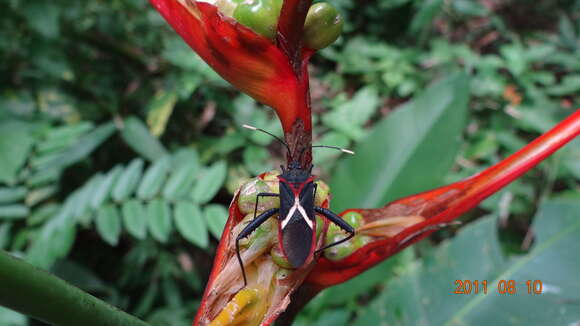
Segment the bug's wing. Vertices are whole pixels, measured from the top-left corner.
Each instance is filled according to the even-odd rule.
[[[314,207],[314,191],[315,187],[313,182],[308,182],[304,187],[301,192],[300,195],[300,204],[304,209],[307,215],[310,220],[314,220],[315,218]]]
[[[288,184],[284,182],[280,182],[279,184],[280,200],[280,212],[279,219],[283,219],[288,213],[290,209],[293,204],[295,195],[294,194],[292,190]]]
[[[314,248],[315,222],[308,223],[299,210],[295,210],[288,222],[281,231],[281,238],[282,250],[290,263],[295,268],[301,267],[312,253]]]

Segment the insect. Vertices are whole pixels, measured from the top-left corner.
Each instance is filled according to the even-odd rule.
[[[278,177],[280,193],[265,192],[257,194],[254,213],[254,218],[239,234],[236,239],[236,254],[242,271],[245,287],[248,283],[242,259],[240,254],[239,241],[248,236],[267,220],[276,215],[278,220],[278,237],[280,249],[293,268],[300,268],[310,256],[349,240],[354,236],[354,228],[347,223],[339,216],[326,208],[315,206],[315,199],[317,187],[315,183],[315,178],[312,174],[312,165],[305,167],[301,166],[299,159],[292,158],[287,167],[281,166],[282,173]],[[316,214],[320,214],[349,234],[345,238],[325,246],[315,251],[316,241]],[[256,216],[258,202],[261,197],[280,197],[280,207],[269,209]],[[264,130],[252,126],[244,125],[245,128],[263,132],[275,138],[287,148],[290,153],[288,145],[280,138]],[[321,147],[337,149],[350,154],[355,154],[351,151],[332,146],[319,145],[312,148]]]

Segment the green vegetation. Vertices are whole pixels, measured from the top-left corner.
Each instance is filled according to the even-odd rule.
[[[273,112],[228,86],[190,50],[145,0],[74,3],[10,0],[0,14],[0,248],[5,250],[156,326],[190,326],[200,299],[234,190],[253,176],[272,170],[284,161],[284,148],[267,136],[242,129],[242,123],[258,126],[281,136],[281,128]],[[314,152],[315,173],[331,185],[332,208],[378,207],[393,199],[467,177],[511,154],[580,106],[580,2],[575,0],[524,2],[514,1],[370,0],[339,0],[330,2],[343,16],[343,36],[313,58],[311,88],[314,119],[314,143],[352,148],[358,155],[343,158],[339,152],[321,149]],[[465,228],[451,226],[353,280],[323,292],[299,316],[295,325],[387,324],[451,324],[458,321],[488,325],[492,307],[505,306],[526,325],[543,325],[550,321],[568,325],[580,317],[571,313],[555,316],[552,301],[579,302],[577,253],[579,249],[580,140],[575,140],[551,158],[464,217]],[[518,281],[518,300],[495,295],[454,296],[455,279],[486,279],[495,292],[499,278]],[[563,291],[538,299],[525,293],[525,280],[539,280]],[[0,307],[0,326],[43,325]],[[511,320],[507,313],[494,320]]]

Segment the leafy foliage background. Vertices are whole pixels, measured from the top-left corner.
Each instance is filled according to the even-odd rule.
[[[233,190],[248,178],[280,165],[284,149],[267,136],[241,130],[243,122],[281,134],[280,126],[270,109],[261,107],[226,84],[189,49],[144,0],[81,3],[9,0],[0,15],[0,247],[56,274],[81,288],[157,325],[189,325],[200,299]],[[533,5],[513,0],[478,1],[406,0],[332,1],[346,17],[345,36],[315,57],[311,70],[316,143],[353,148],[359,153],[354,158],[341,158],[338,153],[322,150],[315,152],[315,173],[332,184],[333,208],[377,207],[395,198],[464,178],[512,153],[580,106],[580,1],[536,1]],[[580,144],[577,140],[463,218],[464,223],[488,215],[465,229],[481,236],[454,235],[460,227],[450,227],[348,283],[328,290],[312,302],[296,321],[301,325],[380,324],[442,324],[460,320],[473,325],[481,322],[476,312],[506,304],[501,297],[477,297],[467,310],[452,294],[455,277],[476,278],[468,272],[469,258],[479,258],[466,243],[487,243],[495,248],[488,273],[479,276],[494,281],[510,259],[544,259],[537,264],[551,263],[555,269],[525,277],[550,281],[552,276],[580,270],[554,241],[544,250],[548,258],[533,252],[549,237],[579,221],[561,217],[580,197]],[[437,270],[437,259],[450,250],[465,268],[459,271]],[[433,316],[423,297],[410,291],[411,285],[422,289],[450,311]],[[0,307],[0,325],[41,325]],[[542,302],[529,297],[512,303],[523,314]],[[562,289],[579,289],[578,279],[562,277],[552,281]],[[522,318],[529,326],[550,319]],[[554,299],[578,300],[576,293],[561,295]],[[562,239],[577,247],[578,236]],[[568,314],[560,318],[564,322],[579,317]],[[426,275],[441,282],[421,282]],[[507,325],[510,315],[497,318]],[[525,264],[518,272],[531,271]]]

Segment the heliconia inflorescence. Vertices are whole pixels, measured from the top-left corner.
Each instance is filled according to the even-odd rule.
[[[269,219],[239,243],[242,258],[248,277],[248,284],[245,288],[236,256],[236,237],[257,214],[280,206],[279,197],[262,197],[255,211],[257,194],[261,192],[279,193],[278,171],[268,172],[250,180],[237,191],[230,205],[229,217],[219,244],[211,274],[193,325],[270,325],[290,306],[284,320],[287,325],[298,310],[324,288],[349,280],[449,223],[529,170],[580,133],[580,109],[553,129],[508,158],[472,177],[443,187],[399,199],[380,208],[347,210],[339,215],[355,229],[355,237],[311,258],[302,266],[294,270],[279,246],[277,218]],[[275,110],[281,122],[288,151],[287,164],[295,156],[303,168],[311,165],[312,122],[310,104],[308,61],[315,52],[334,43],[342,31],[342,19],[337,10],[328,3],[313,4],[307,0],[149,0],[163,16],[194,50],[221,76],[243,92]],[[344,237],[344,231],[317,215],[316,219],[315,246],[319,249]],[[329,208],[330,188],[318,179],[314,205]]]

